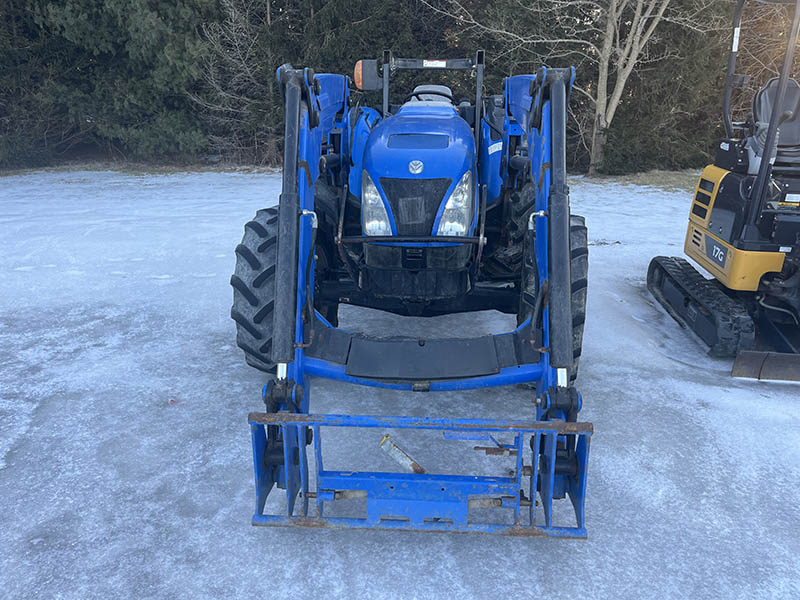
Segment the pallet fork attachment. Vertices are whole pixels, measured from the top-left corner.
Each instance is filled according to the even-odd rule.
[[[574,77],[574,69],[540,69],[536,75],[521,76],[506,90],[508,128],[527,144],[525,177],[532,178],[536,209],[529,219],[529,242],[537,264],[537,294],[535,314],[512,332],[459,340],[381,339],[338,330],[314,310],[313,261],[318,223],[313,185],[327,161],[321,159],[322,138],[348,110],[348,79],[338,75],[315,75],[313,71],[284,65],[277,71],[286,106],[284,186],[280,197],[273,335],[271,357],[277,368],[276,377],[263,388],[266,412],[250,413],[256,496],[253,525],[292,525],[471,532],[568,537],[586,537],[585,506],[588,461],[592,424],[576,422],[581,400],[568,375],[573,363],[570,293],[570,214],[565,162],[566,102]],[[422,392],[453,391],[526,383],[535,384],[534,420],[412,418],[400,416],[331,415],[310,414],[310,380],[312,375],[367,386]],[[495,444],[474,448],[490,456],[516,457],[512,474],[505,476],[449,475],[427,472],[404,451],[391,447],[412,472],[328,471],[322,461],[322,428],[441,431],[446,440],[483,440]],[[327,503],[360,498],[367,506],[363,519],[329,515]],[[267,514],[268,498],[275,488],[285,489],[285,505],[275,514]],[[561,524],[553,500],[569,496],[574,516]],[[453,61],[453,68],[483,70],[482,51],[475,58]],[[484,519],[475,513],[482,508],[500,509],[503,519]],[[389,57],[389,62],[417,69],[417,62]],[[494,435],[511,436],[512,443],[499,443]],[[422,66],[429,62],[448,67],[448,61],[421,61]],[[537,522],[536,505],[543,511]]]
[[[275,413],[253,413],[249,414],[255,463],[256,506],[253,525],[289,525],[495,533],[527,536],[586,537],[584,508],[591,424],[557,421],[466,420],[400,417],[292,414],[284,411]],[[445,438],[460,440],[485,440],[492,434],[501,433],[514,436],[509,453],[516,458],[516,467],[510,476],[441,475],[424,473],[399,473],[326,470],[323,465],[320,429],[325,427],[441,430]],[[265,501],[273,486],[279,483],[276,466],[282,466],[289,475],[286,482],[286,510],[284,514],[264,514]],[[366,498],[366,516],[362,518],[325,516],[326,503],[359,498]],[[574,509],[575,526],[554,525],[553,500],[565,494],[570,498]],[[470,509],[503,508],[508,514],[505,523],[470,519]],[[578,437],[573,460],[564,459],[558,451],[558,437],[568,435]],[[283,452],[276,455],[269,452],[265,428],[276,427],[283,442]],[[313,487],[306,448],[310,440],[313,447],[314,479]],[[536,523],[537,494],[543,511],[544,523]],[[559,490],[556,475],[563,476],[567,487]]]

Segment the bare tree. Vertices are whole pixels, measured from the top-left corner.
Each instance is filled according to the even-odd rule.
[[[527,53],[544,65],[567,58],[579,63],[578,68],[594,74],[588,81],[581,76],[582,84],[574,88],[589,100],[594,112],[591,126],[586,129],[589,139],[585,142],[590,151],[590,175],[603,165],[607,133],[624,98],[631,75],[644,65],[679,56],[679,49],[659,39],[660,27],[666,22],[698,31],[718,30],[724,27],[708,10],[714,0],[513,0],[502,7],[489,6],[480,18],[468,7],[465,0],[423,0],[427,6],[438,12],[450,15],[461,27],[494,39],[501,43],[505,53]]]
[[[786,35],[791,23],[791,14],[786,5],[772,5],[752,2],[746,5],[742,18],[742,28],[737,61],[737,72],[749,76],[749,81],[741,91],[734,96],[733,103],[734,120],[743,121],[751,110],[753,96],[769,78],[778,76],[786,48]],[[798,73],[797,65],[800,61],[800,56],[796,56],[794,73]]]
[[[235,160],[254,160],[264,163],[275,163],[279,158],[279,144],[280,116],[274,109],[277,93],[272,70],[277,58],[270,56],[270,45],[266,41],[272,20],[269,0],[220,0],[224,16],[223,21],[204,24],[203,30],[210,47],[203,66],[203,91],[189,95],[200,107],[204,116],[212,126],[211,142],[215,149],[224,155]]]

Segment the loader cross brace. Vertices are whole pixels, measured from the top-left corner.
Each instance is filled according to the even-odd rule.
[[[266,526],[297,525],[314,527],[391,529],[472,533],[490,533],[525,536],[586,537],[584,509],[588,455],[592,426],[588,423],[553,421],[470,420],[374,416],[316,415],[276,412],[249,414],[255,467],[256,507],[253,524]],[[492,433],[512,434],[514,442],[504,449],[517,461],[511,476],[484,476],[326,470],[323,465],[320,431],[322,427],[441,430],[446,439],[493,440]],[[286,511],[282,514],[264,514],[266,498],[276,481],[274,465],[266,464],[264,458],[268,454],[265,427],[278,427],[283,441],[284,472],[296,475],[286,483]],[[362,518],[325,516],[325,503],[356,498],[366,499],[366,516]],[[575,525],[554,525],[553,500],[566,493],[574,507]],[[559,436],[577,435],[573,465],[563,463],[558,452]],[[496,522],[498,514],[492,513],[494,520],[477,520],[469,510],[477,508],[505,509],[505,522]],[[307,450],[309,431],[313,432],[313,447],[315,483],[312,487]],[[566,474],[566,489],[559,490],[556,473]],[[536,523],[536,508],[539,501],[544,515],[543,523]]]

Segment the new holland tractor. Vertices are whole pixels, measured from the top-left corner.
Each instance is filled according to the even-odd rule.
[[[484,52],[472,58],[437,60],[397,58],[385,50],[382,60],[358,60],[353,78],[282,65],[276,73],[285,103],[285,138],[282,190],[277,206],[260,210],[245,226],[232,279],[237,342],[250,365],[268,374],[263,392],[266,410],[250,414],[256,493],[255,525],[298,525],[490,532],[585,537],[584,506],[591,424],[577,421],[582,399],[574,386],[581,350],[587,291],[587,232],[583,217],[571,215],[565,165],[565,122],[574,69],[540,69],[537,73],[506,78],[501,94],[484,95]],[[500,477],[427,473],[400,448],[382,440],[413,472],[336,471],[323,467],[321,431],[341,427],[441,431],[445,440],[489,440],[493,453],[516,457],[512,474]],[[535,419],[524,421],[504,419],[311,414],[309,382],[314,377],[423,394],[521,384],[534,386]],[[419,317],[492,309],[516,316],[517,328],[492,335],[441,339],[397,336],[392,330],[380,338],[338,328],[338,307],[343,303]],[[459,71],[474,78],[475,99],[457,101],[449,87],[430,84],[394,93],[401,102],[391,103],[390,78],[402,70]],[[356,498],[366,505],[365,514],[355,517],[336,516],[335,503]],[[569,496],[575,516],[565,523],[554,523],[553,500]],[[265,514],[266,499],[274,489],[285,489],[285,500],[277,514]],[[487,520],[480,517],[478,507],[496,508],[506,516]],[[367,92],[382,92],[382,105],[368,106],[362,102]]]

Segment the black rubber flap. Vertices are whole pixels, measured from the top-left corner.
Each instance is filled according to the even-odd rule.
[[[346,375],[371,379],[414,380],[457,379],[489,375],[500,372],[494,341],[492,335],[478,338],[465,339],[403,340],[382,340],[353,337],[346,367]]]
[[[732,371],[732,376],[739,377],[769,380],[800,381],[800,355],[770,352],[742,351],[736,358]]]

